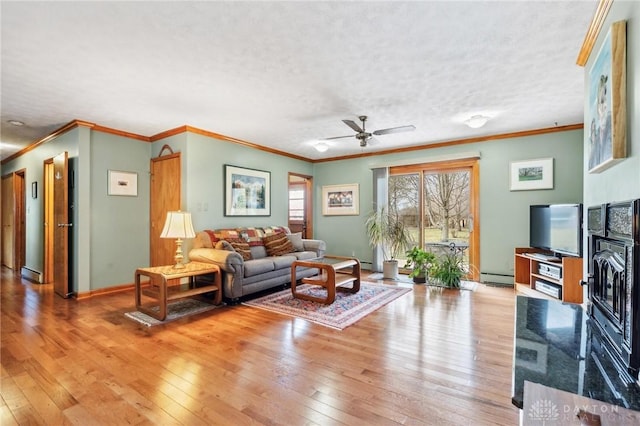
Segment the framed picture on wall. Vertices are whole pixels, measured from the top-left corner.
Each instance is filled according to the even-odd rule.
[[[270,203],[270,172],[266,171],[245,168],[229,165],[225,165],[225,178],[224,180],[225,216],[271,216]]]
[[[510,191],[527,190],[553,189],[554,180],[553,175],[553,158],[537,159],[522,161],[515,161],[510,163]]]
[[[137,186],[137,181],[138,175],[134,172],[129,172],[110,170],[108,172],[108,195],[119,196],[137,196],[138,189]]]
[[[359,215],[359,184],[345,184],[343,185],[328,185],[322,187],[322,203],[323,215]]]
[[[588,167],[589,173],[600,173],[626,158],[626,35],[626,21],[620,21],[612,24],[588,74],[588,106],[586,114],[585,126],[588,142]]]

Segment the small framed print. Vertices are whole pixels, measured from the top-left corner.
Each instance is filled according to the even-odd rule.
[[[136,172],[129,172],[110,170],[108,172],[108,195],[119,196],[138,196],[137,180],[138,176]]]
[[[359,184],[345,184],[343,185],[328,185],[322,187],[322,203],[323,215],[359,215]]]
[[[510,191],[529,190],[553,189],[554,182],[553,175],[553,158],[538,159],[523,161],[515,161],[510,163]]]
[[[33,199],[37,199],[37,181],[33,181],[32,184],[32,197]]]

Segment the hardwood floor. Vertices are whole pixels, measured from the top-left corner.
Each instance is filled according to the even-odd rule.
[[[421,285],[343,331],[241,305],[221,308],[161,326],[146,328],[123,316],[134,308],[133,291],[76,301],[55,296],[52,285],[32,284],[3,267],[1,291],[1,424],[83,424],[294,425],[517,425],[519,412],[511,403],[511,379],[514,321],[514,289],[479,285],[476,291],[441,290]]]

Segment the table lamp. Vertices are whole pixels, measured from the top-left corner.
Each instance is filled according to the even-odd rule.
[[[192,223],[191,214],[186,212],[178,211],[168,211],[165,224],[160,236],[162,238],[176,238],[176,250],[174,258],[176,262],[174,266],[175,269],[181,269],[186,268],[182,262],[183,258],[182,245],[182,239],[187,238],[194,238],[195,234]]]

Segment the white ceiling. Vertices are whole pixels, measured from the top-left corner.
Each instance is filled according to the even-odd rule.
[[[311,159],[319,159],[480,136],[582,123],[584,70],[575,63],[598,2],[594,1],[572,1],[305,2],[1,2],[2,70],[1,115],[2,159],[75,119],[149,137],[185,124]],[[355,133],[340,120],[357,120],[357,115],[368,115],[367,130],[414,124],[416,131],[376,137],[377,144],[361,149],[355,137],[329,141],[330,149],[322,155],[312,147],[318,139]],[[481,129],[470,129],[462,123],[476,113],[492,117]],[[7,120],[21,120],[25,126],[11,126]]]

